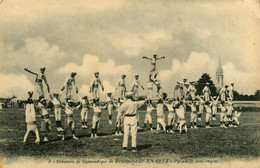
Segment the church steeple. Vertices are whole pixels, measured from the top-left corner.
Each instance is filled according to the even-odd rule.
[[[218,60],[218,65],[217,69],[216,74],[223,74],[223,71],[220,57],[219,55]]]
[[[222,68],[220,56],[219,56],[218,60],[218,64],[216,72],[216,85],[217,91],[221,91],[220,90],[223,86],[224,80],[223,69]]]

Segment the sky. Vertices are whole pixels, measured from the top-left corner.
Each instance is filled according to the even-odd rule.
[[[224,73],[224,84],[234,82],[236,91],[245,94],[253,94],[259,87],[260,78],[258,74],[259,70],[260,16],[260,1],[235,1],[231,0],[225,1],[205,1],[201,0],[195,1],[138,0],[128,1],[120,0],[106,1],[96,0],[76,1],[62,0],[25,0],[21,1],[15,0],[4,0],[0,5],[0,97],[8,97],[15,95],[19,98],[26,98],[28,90],[34,90],[34,77],[22,69],[27,68],[33,71],[39,72],[39,68],[46,67],[46,75],[52,92],[58,92],[62,87],[66,77],[72,72],[77,72],[76,81],[81,95],[87,94],[94,72],[99,70],[106,92],[114,92],[114,86],[122,74],[127,74],[126,80],[127,90],[130,90],[135,74],[139,74],[141,83],[146,88],[150,66],[149,61],[142,59],[142,55],[150,57],[154,54],[167,57],[163,60],[158,61],[159,78],[165,91],[171,98],[176,82],[186,78],[190,81],[197,81],[203,73],[209,73],[214,82],[218,60],[220,56]],[[146,94],[146,90],[140,90],[140,94]]]

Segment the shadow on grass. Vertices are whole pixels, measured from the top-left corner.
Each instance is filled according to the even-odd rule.
[[[142,145],[138,145],[137,147],[138,152],[139,151],[153,147],[152,146],[152,144],[146,144]]]

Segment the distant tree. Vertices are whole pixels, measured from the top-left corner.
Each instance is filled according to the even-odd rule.
[[[254,97],[254,100],[256,100],[260,101],[260,90],[256,90]]]
[[[235,90],[233,91],[234,99],[235,100],[239,100],[237,101],[242,100],[242,96]]]
[[[203,74],[202,74],[201,78],[197,81],[197,85],[195,86],[197,90],[198,94],[202,94],[201,93],[207,82],[211,85],[209,85],[211,91],[211,95],[215,96],[216,94],[217,96],[216,89],[216,88],[212,80],[211,81],[211,76],[210,78],[209,74],[205,73]]]

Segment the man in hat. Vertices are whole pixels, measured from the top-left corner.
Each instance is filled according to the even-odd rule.
[[[223,100],[225,103],[228,92],[228,85],[227,84],[220,90],[219,94],[222,102]]]
[[[126,100],[121,106],[119,109],[119,113],[121,113],[125,115],[124,122],[124,130],[123,147],[123,151],[125,151],[127,150],[128,142],[129,130],[131,130],[132,142],[132,151],[135,152],[137,151],[136,145],[137,129],[137,116],[136,118],[137,113],[137,109],[145,103],[145,101],[133,101],[133,92],[129,92],[127,93],[126,94]]]
[[[61,109],[62,105],[60,99],[61,93],[52,93],[54,94],[49,94],[51,100],[53,105],[54,105],[54,112],[56,123],[58,133],[59,132],[63,131],[61,123]]]
[[[78,93],[78,89],[76,85],[75,77],[77,74],[76,72],[72,72],[69,76],[67,76],[63,86],[61,89],[62,92],[65,88],[66,90],[66,98],[68,99],[72,99],[72,94],[73,86],[76,90],[76,93]]]
[[[36,116],[35,109],[32,97],[33,93],[34,92],[28,92],[29,98],[27,99],[25,113],[25,118],[27,127],[23,142],[26,143],[28,136],[31,131],[35,133],[36,137],[36,139],[35,143],[39,145],[40,143],[39,131],[38,131],[36,123]]]
[[[229,97],[231,100],[232,102],[234,98],[233,91],[234,93],[234,83],[230,83],[232,84],[229,86],[229,92],[228,90]]]
[[[72,99],[68,99],[66,104],[65,107],[65,126],[64,133],[62,139],[63,140],[65,140],[65,136],[68,130],[71,130],[72,136],[73,139],[78,140],[78,139],[75,135],[75,123],[73,115],[75,110],[75,107]]]
[[[148,57],[144,56],[141,58],[146,59],[151,61],[151,69],[149,75],[149,80],[151,80],[151,79],[154,80],[156,80],[158,74],[157,65],[156,67],[157,60],[160,60],[165,58],[165,56],[159,57],[158,58],[156,54],[154,54],[153,57]],[[153,79],[152,79],[152,75],[153,77]]]
[[[210,83],[207,82],[205,87],[203,88],[202,93],[203,93],[205,102],[206,102],[210,101],[210,97],[211,93],[209,86],[210,86]]]
[[[118,92],[118,97],[123,100],[125,98],[126,86],[125,81],[126,75],[122,75],[120,79],[117,81],[115,89],[115,92]]]
[[[94,74],[94,78],[93,78],[91,83],[90,86],[90,91],[92,94],[92,98],[95,100],[100,98],[100,86],[103,92],[104,90],[104,88],[102,83],[99,77],[99,72],[95,72]]]
[[[187,93],[188,94],[190,95],[192,101],[194,101],[195,100],[197,91],[194,84],[196,83],[193,81],[191,82],[190,83]]]
[[[107,104],[106,104],[103,106],[102,107],[99,101],[99,99],[95,99],[94,98],[93,105],[89,107],[93,109],[92,127],[91,138],[95,138],[99,137],[97,135],[97,129],[99,128],[101,113],[102,113],[102,109],[105,109],[107,106]]]
[[[157,88],[157,95],[158,99],[163,99],[163,89],[159,80],[158,79],[155,83]]]
[[[153,84],[154,84],[151,79],[147,82],[147,91],[148,89],[147,100],[150,102],[148,103],[152,103],[153,95]]]
[[[51,121],[49,115],[49,113],[47,109],[47,102],[45,98],[44,97],[40,97],[39,100],[38,105],[35,106],[35,108],[37,108],[40,112],[42,120],[41,121],[41,130],[42,134],[44,137],[43,141],[46,142],[50,141],[49,140],[48,138],[51,126]]]
[[[134,95],[134,98],[137,99],[138,95],[138,89],[139,85],[144,91],[144,87],[140,84],[139,79],[139,75],[135,75],[135,79],[132,85],[132,91]]]
[[[44,92],[42,80],[43,82],[43,79],[47,87],[47,91],[49,92],[50,90],[49,85],[47,81],[47,79],[45,73],[45,67],[41,68],[40,69],[40,73],[33,72],[28,69],[29,68],[24,68],[24,70],[34,75],[36,75],[35,83],[36,85],[36,90],[38,93],[40,98],[41,95],[42,96],[44,97]]]
[[[179,86],[179,88],[177,92],[177,99],[180,100],[184,99],[185,98],[184,93],[185,95],[184,88],[185,87],[184,84],[177,82],[177,83]]]
[[[108,110],[109,120],[109,124],[112,124],[112,116],[114,104],[113,101],[114,100],[111,92],[107,93],[107,98]]]
[[[80,104],[79,104],[78,108],[81,107],[81,114],[82,128],[87,128],[87,124],[88,114],[89,105],[88,96],[86,96],[80,97],[78,94],[78,99],[80,100]]]

